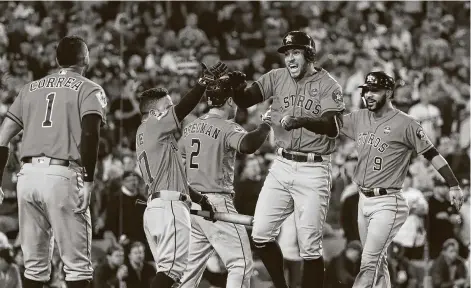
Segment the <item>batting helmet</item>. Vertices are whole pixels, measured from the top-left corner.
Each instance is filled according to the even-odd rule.
[[[280,54],[290,49],[304,49],[306,53],[305,54],[306,60],[310,62],[314,62],[316,52],[315,48],[315,44],[312,38],[307,34],[301,31],[291,31],[285,35],[283,39],[282,46],[277,50]]]
[[[385,73],[384,71],[379,71],[375,72],[371,72],[367,74],[365,79],[365,83],[357,87],[362,88],[374,88],[379,89],[394,90],[395,86],[395,82],[393,78]]]
[[[219,107],[223,106],[226,102],[228,98],[232,97],[233,89],[229,80],[229,77],[223,76],[212,84],[207,87],[206,92],[206,96],[209,108],[215,107]]]

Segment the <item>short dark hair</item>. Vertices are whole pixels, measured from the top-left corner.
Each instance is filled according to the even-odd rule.
[[[152,109],[154,104],[159,100],[169,94],[168,90],[166,88],[160,87],[156,87],[158,88],[153,88],[146,90],[142,92],[139,98],[140,103],[139,107],[142,114],[147,113]]]
[[[110,246],[107,249],[107,255],[111,256],[115,251],[123,251],[124,253],[124,249],[123,246],[119,245],[116,245],[114,244]]]
[[[56,55],[58,63],[61,67],[67,67],[79,64],[83,60],[85,53],[88,49],[87,45],[81,37],[77,36],[66,36],[59,41],[56,51]]]

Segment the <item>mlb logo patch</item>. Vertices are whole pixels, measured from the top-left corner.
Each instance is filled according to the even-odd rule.
[[[391,130],[391,127],[389,126],[385,126],[384,130],[384,134],[387,134],[385,135],[390,134]]]
[[[318,89],[316,88],[314,88],[309,91],[309,95],[312,97],[316,97],[318,93]]]

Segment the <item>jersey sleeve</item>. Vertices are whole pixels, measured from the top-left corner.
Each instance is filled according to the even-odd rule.
[[[151,115],[151,117],[155,117],[159,126],[158,131],[155,132],[159,134],[159,137],[164,137],[168,135],[169,134],[174,133],[181,129],[181,125],[176,115],[175,110],[175,106],[173,106],[158,115]]]
[[[321,97],[320,101],[321,109],[321,115],[322,115],[326,112],[332,111],[337,112],[343,112],[345,109],[345,104],[343,98],[343,94],[341,86],[336,82],[335,82],[319,97]]]
[[[95,87],[87,91],[86,91],[80,104],[80,117],[82,120],[84,116],[90,114],[97,114],[101,116],[103,123],[106,123],[106,114],[107,98],[102,88],[100,87]]]
[[[351,112],[351,113],[343,115],[342,116],[342,120],[343,124],[340,129],[340,134],[345,136],[353,140],[355,140],[355,125],[356,125],[355,121],[356,117],[355,116],[355,112]]]
[[[225,135],[226,147],[229,147],[239,152],[240,144],[243,138],[247,133],[247,131],[239,125],[235,123],[231,123]]]
[[[261,91],[263,97],[263,101],[267,100],[268,99],[273,96],[274,92],[274,84],[276,79],[275,78],[276,75],[275,70],[268,71],[270,72],[264,74],[257,80],[255,82],[259,87]]]
[[[25,91],[27,85],[20,90],[20,91],[18,95],[11,106],[7,112],[6,116],[16,123],[21,127],[24,127],[23,122],[23,99]]]
[[[421,126],[421,125],[414,120],[412,120],[405,130],[405,134],[406,142],[410,148],[414,149],[418,155],[421,155],[433,146],[432,142],[431,142]]]

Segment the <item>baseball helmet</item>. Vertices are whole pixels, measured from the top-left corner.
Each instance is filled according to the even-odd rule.
[[[282,42],[282,46],[277,50],[280,54],[290,49],[304,49],[306,52],[305,56],[307,60],[311,62],[314,61],[315,56],[316,52],[315,48],[315,44],[312,38],[307,34],[301,31],[292,31],[287,33],[284,37]]]
[[[205,92],[209,108],[215,107],[219,107],[223,106],[226,102],[228,98],[232,97],[233,88],[232,87],[228,76],[223,76],[212,84],[208,86]]]
[[[362,88],[374,88],[379,89],[394,90],[395,86],[395,82],[393,78],[385,73],[384,71],[379,71],[375,72],[371,72],[366,75],[365,79],[365,83],[357,87]]]

